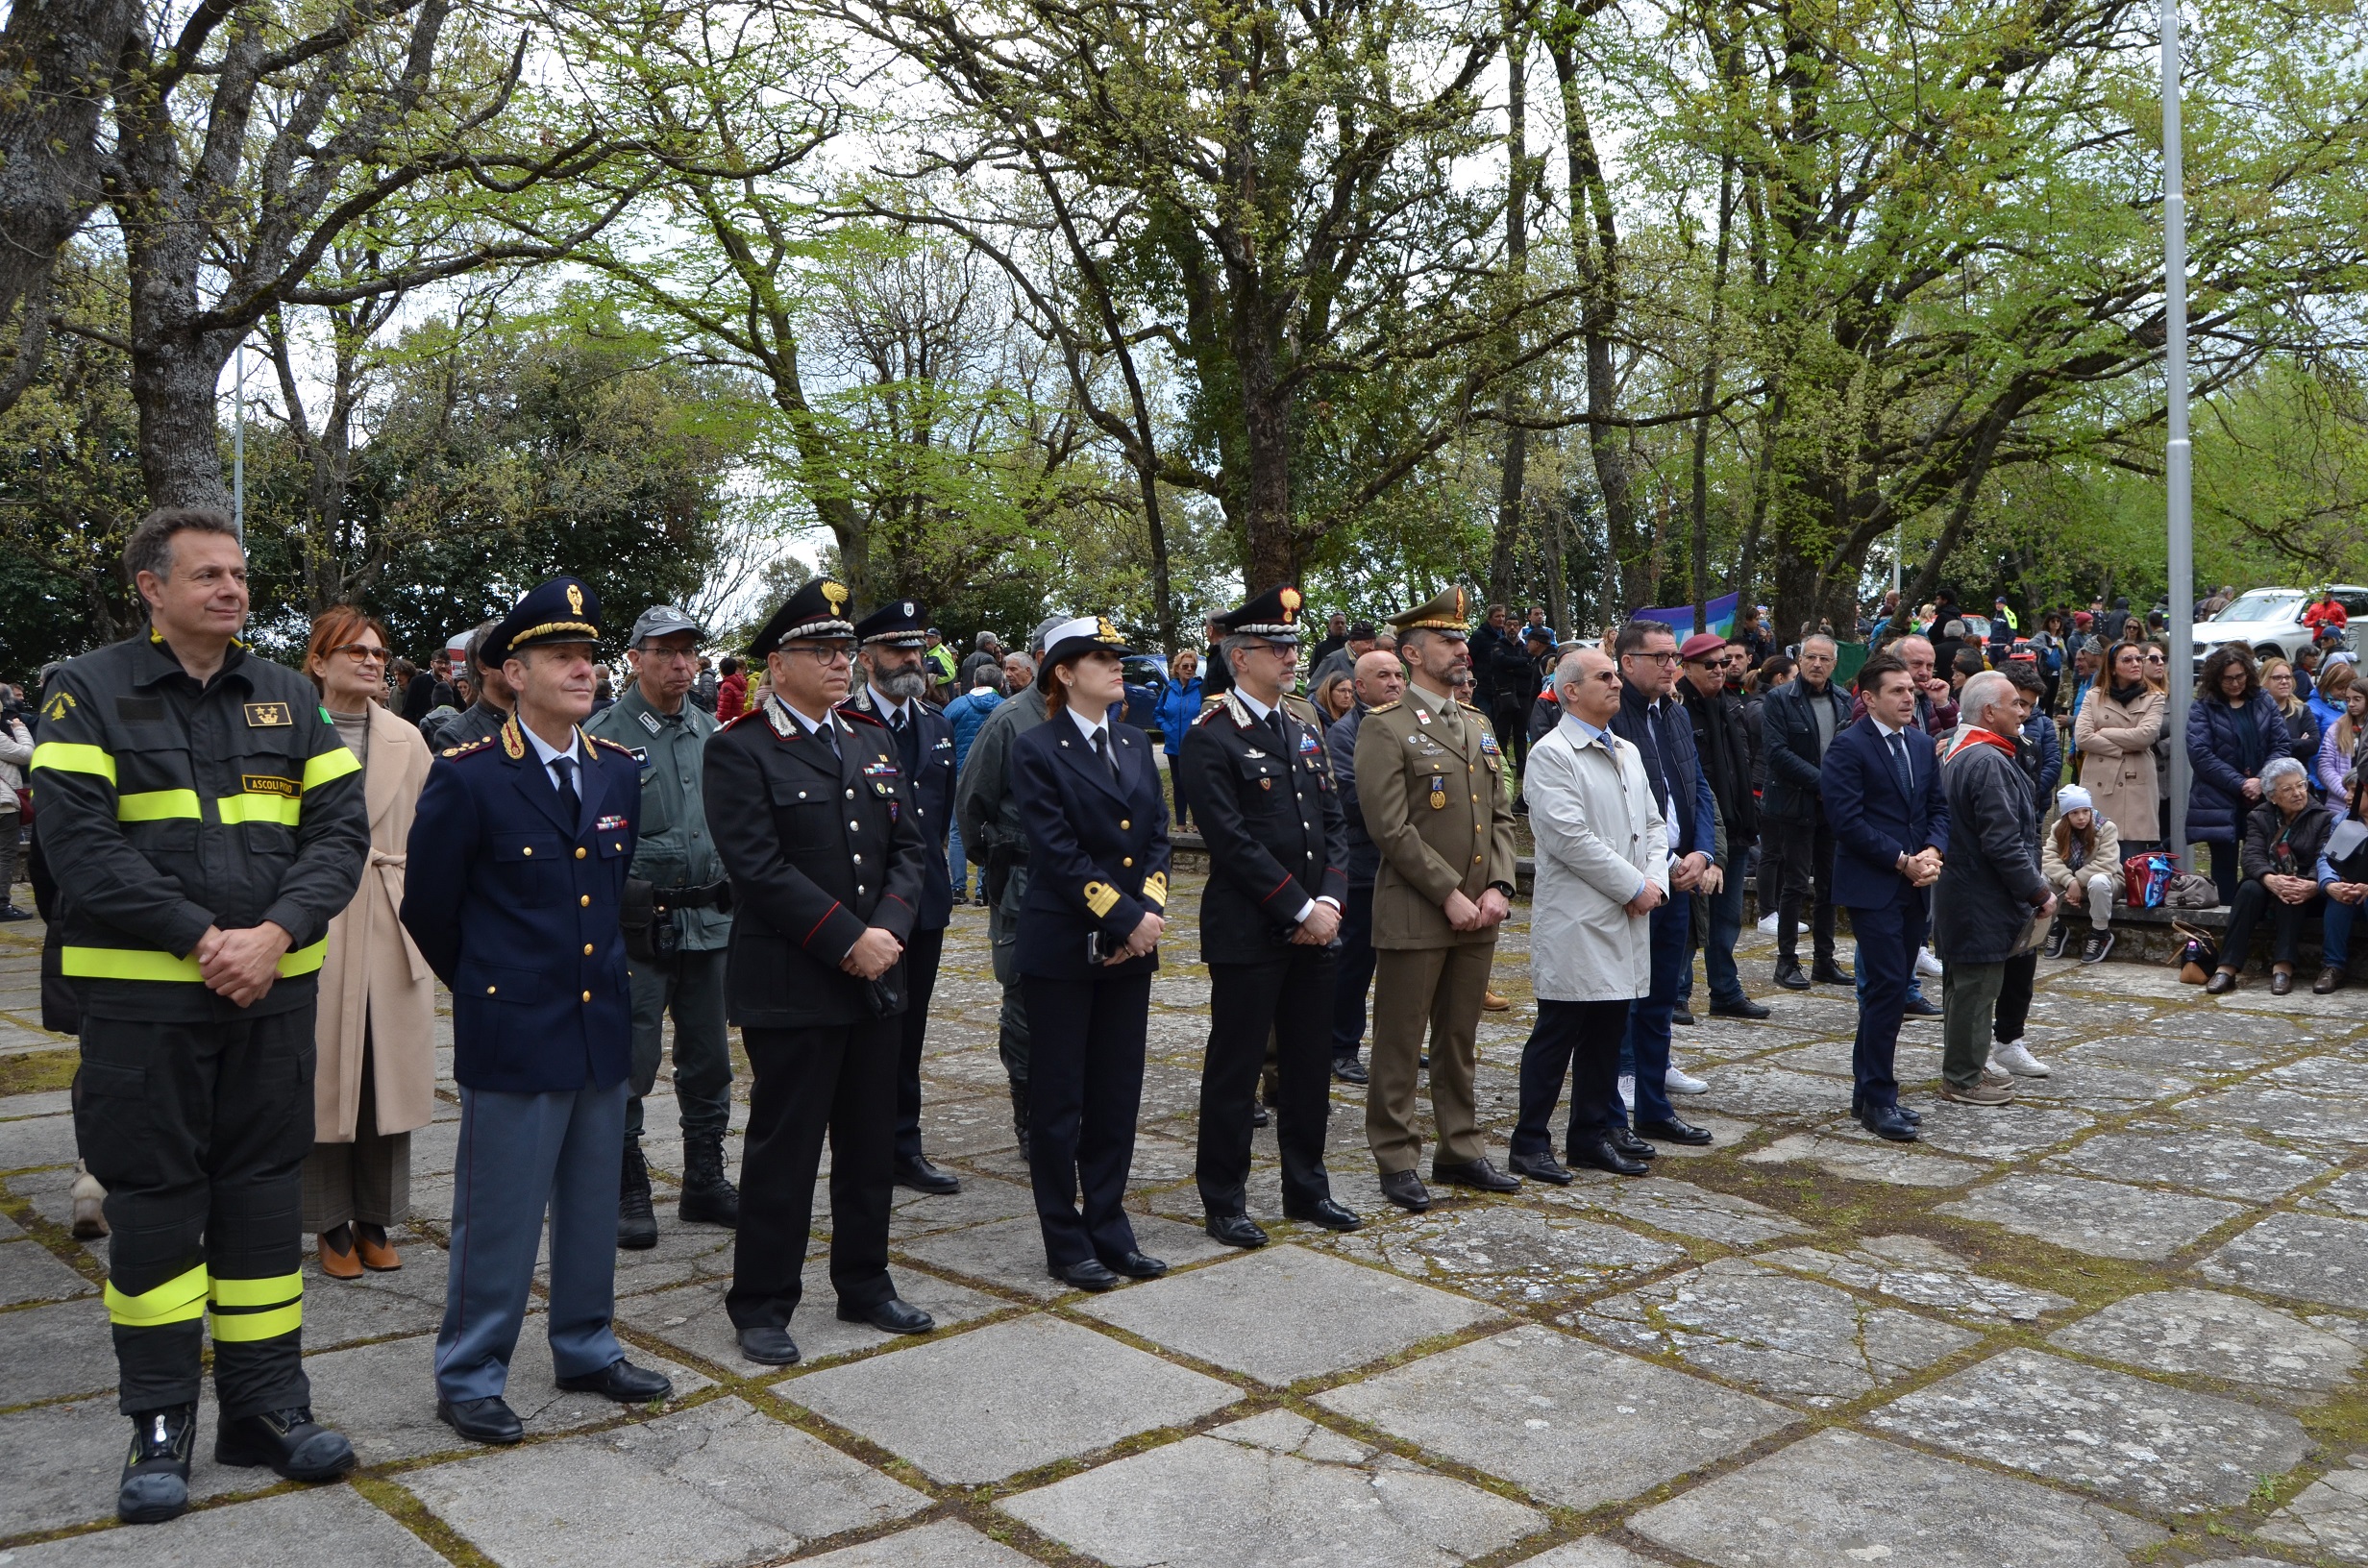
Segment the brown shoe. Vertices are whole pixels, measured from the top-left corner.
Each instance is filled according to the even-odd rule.
[[[354,1228],[357,1252],[363,1266],[371,1271],[395,1271],[402,1267],[402,1262],[383,1228],[375,1225],[358,1224]]]
[[[2273,996],[2283,996],[2289,994],[2293,987],[2293,972],[2284,968],[2273,971],[2270,984],[2270,992]]]
[[[1985,1107],[1996,1107],[2010,1104],[2016,1098],[2012,1087],[1998,1087],[1984,1081],[1968,1089],[1961,1089],[1953,1085],[1944,1085],[1939,1095],[1944,1100]]]
[[[1992,1066],[1985,1066],[1982,1071],[1982,1082],[1986,1088],[2010,1088],[2014,1081],[2011,1075]]]
[[[316,1237],[319,1262],[323,1273],[329,1278],[347,1281],[360,1279],[364,1273],[363,1265],[352,1249],[336,1250],[325,1235]]]
[[[2233,990],[2235,985],[2235,978],[2232,972],[2225,969],[2219,969],[2214,971],[2206,983],[2206,993],[2212,995],[2226,994]]]
[[[2344,988],[2348,981],[2348,974],[2343,968],[2335,967],[2324,967],[2314,981],[2312,990],[2315,994],[2328,994]]]
[[[1491,991],[1484,991],[1483,1005],[1485,1011],[1507,1011],[1512,1005],[1508,999]]]

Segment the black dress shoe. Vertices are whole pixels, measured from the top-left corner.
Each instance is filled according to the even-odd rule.
[[[1673,1009],[1671,1019],[1672,1024],[1678,1026],[1694,1026],[1697,1021],[1690,1007],[1685,1005],[1679,1005]]]
[[[1897,1107],[1869,1108],[1862,1113],[1859,1119],[1864,1128],[1879,1138],[1895,1142],[1915,1142],[1919,1137],[1915,1123],[1910,1121]]]
[[[1634,1129],[1637,1136],[1647,1140],[1670,1142],[1690,1146],[1705,1146],[1712,1143],[1713,1136],[1708,1130],[1697,1128],[1673,1115],[1663,1119],[1638,1121]]]
[[[307,1482],[329,1482],[351,1471],[358,1462],[353,1447],[343,1435],[315,1422],[308,1408],[298,1407],[218,1422],[215,1459],[220,1464],[236,1467],[267,1466],[285,1479]]]
[[[1103,1260],[1105,1266],[1121,1276],[1139,1280],[1154,1279],[1164,1276],[1169,1270],[1169,1265],[1163,1261],[1134,1250],[1113,1259]]]
[[[1049,1269],[1051,1275],[1073,1287],[1098,1292],[1117,1288],[1121,1278],[1098,1259],[1089,1259],[1081,1262]]]
[[[151,1524],[166,1522],[184,1513],[188,1507],[187,1484],[193,1449],[197,1408],[194,1403],[133,1416],[133,1435],[119,1480],[118,1518],[128,1524]]]
[[[1810,978],[1814,983],[1838,985],[1855,985],[1855,975],[1840,968],[1838,964],[1830,960],[1816,962],[1812,968]]]
[[[898,1162],[894,1173],[894,1184],[924,1193],[941,1195],[955,1193],[961,1189],[958,1178],[935,1165],[924,1156]]]
[[[2289,971],[2279,970],[2273,972],[2270,984],[2270,993],[2281,997],[2289,994],[2293,988],[2293,974]]]
[[[1795,991],[1806,991],[1811,989],[1812,981],[1796,963],[1778,965],[1773,975],[1774,983],[1786,989]]]
[[[1943,1016],[1943,1009],[1920,996],[1911,994],[1907,999],[1903,1011],[1906,1017],[1936,1017]]]
[[[1266,1128],[1270,1124],[1271,1116],[1270,1110],[1263,1104],[1254,1104],[1251,1119],[1252,1128]]]
[[[1569,1160],[1575,1164],[1583,1164],[1623,1176],[1640,1176],[1648,1173],[1650,1166],[1645,1163],[1624,1154],[1606,1138],[1573,1143],[1567,1151]],[[1570,1179],[1566,1171],[1564,1180]]]
[[[2205,987],[2205,993],[2211,995],[2225,994],[2234,990],[2235,978],[2233,972],[2224,969],[2216,969],[2208,978]]]
[[[929,1333],[937,1326],[930,1314],[893,1296],[881,1302],[866,1307],[851,1306],[843,1302],[837,1307],[836,1315],[840,1321],[864,1323],[882,1332],[895,1335],[916,1335]]]
[[[1574,1179],[1570,1171],[1554,1160],[1550,1154],[1527,1155],[1516,1153],[1508,1157],[1508,1167],[1517,1175],[1559,1186],[1569,1186]]]
[[[523,1423],[501,1396],[458,1401],[438,1400],[436,1415],[462,1436],[478,1443],[503,1445],[518,1443],[524,1436]]]
[[[1431,1205],[1432,1199],[1419,1177],[1414,1170],[1383,1173],[1379,1179],[1379,1187],[1384,1197],[1394,1204],[1414,1213],[1425,1212]]]
[[[1364,1086],[1369,1082],[1369,1072],[1357,1057],[1334,1057],[1333,1073],[1338,1081]]]
[[[1254,1249],[1266,1245],[1270,1237],[1263,1229],[1241,1213],[1210,1213],[1204,1221],[1204,1230],[1210,1237],[1225,1245],[1246,1249]]]
[[[636,1366],[621,1356],[604,1368],[592,1373],[557,1378],[557,1384],[561,1389],[595,1393],[620,1404],[639,1404],[664,1399],[674,1391],[671,1380],[664,1374]]]
[[[1486,1157],[1467,1163],[1458,1164],[1433,1164],[1432,1180],[1449,1185],[1500,1193],[1519,1190],[1519,1180],[1497,1169]]]
[[[785,1328],[762,1325],[738,1329],[736,1336],[740,1354],[748,1360],[761,1364],[777,1366],[796,1364],[802,1354]]]
[[[1284,1204],[1285,1218],[1295,1222],[1310,1223],[1337,1232],[1347,1232],[1360,1229],[1365,1221],[1357,1214],[1328,1196],[1307,1205]]]
[[[1648,1162],[1657,1157],[1659,1150],[1655,1145],[1639,1137],[1626,1125],[1613,1125],[1602,1137],[1616,1150],[1628,1159]]]
[[[1892,1109],[1899,1116],[1912,1126],[1920,1126],[1923,1119],[1919,1112],[1903,1103],[1895,1105]],[[1850,1113],[1852,1119],[1863,1121],[1863,1105],[1854,1100]]]
[[[1771,1009],[1747,997],[1734,1003],[1714,1003],[1710,1010],[1712,1016],[1717,1017],[1751,1019],[1764,1019],[1771,1016]]]

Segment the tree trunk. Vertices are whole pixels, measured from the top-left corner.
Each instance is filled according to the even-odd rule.
[[[1516,422],[1522,403],[1518,383],[1509,377],[1498,398],[1504,431],[1497,515],[1490,566],[1488,593],[1491,600],[1510,603],[1514,597],[1516,551],[1522,518],[1528,430]],[[1527,245],[1525,196],[1531,175],[1525,144],[1527,36],[1509,8],[1507,13],[1508,128],[1506,136],[1509,171],[1505,216],[1509,272],[1517,280],[1525,276]]]
[[[1254,281],[1236,275],[1233,330],[1239,377],[1246,473],[1243,507],[1246,527],[1245,588],[1250,596],[1297,579],[1298,555],[1291,513],[1291,391],[1276,385],[1275,349],[1281,331]]]
[[[1712,404],[1715,401],[1719,376],[1719,336],[1723,323],[1723,307],[1729,264],[1734,208],[1734,159],[1731,153],[1722,158],[1720,204],[1705,361],[1699,394],[1700,413],[1696,421],[1691,454],[1691,554],[1695,632],[1707,631],[1707,605],[1710,596],[1708,527],[1707,523],[1707,452]]]

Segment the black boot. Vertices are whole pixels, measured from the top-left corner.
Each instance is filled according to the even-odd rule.
[[[192,1455],[196,1405],[188,1404],[133,1416],[133,1436],[119,1482],[118,1516],[125,1523],[149,1524],[165,1522],[185,1512],[188,1507],[187,1484]]]
[[[1014,1124],[1022,1158],[1025,1160],[1029,1143],[1029,1090],[1027,1080],[1014,1077],[1010,1082]]]
[[[628,1142],[622,1163],[619,1212],[618,1247],[630,1250],[643,1250],[654,1247],[657,1237],[648,1166],[637,1142]]]
[[[358,1459],[347,1438],[314,1421],[308,1407],[298,1407],[218,1422],[215,1461],[232,1467],[269,1467],[284,1478],[308,1482],[322,1482],[335,1479],[354,1469]]]
[[[721,1139],[703,1139],[686,1144],[684,1176],[678,1206],[678,1217],[686,1222],[703,1222],[736,1229],[739,1215],[739,1194],[726,1174]]]

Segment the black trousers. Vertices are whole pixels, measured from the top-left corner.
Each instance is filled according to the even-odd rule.
[[[1767,884],[1772,869],[1779,888],[1777,939],[1780,964],[1797,965],[1797,936],[1805,903],[1810,903],[1814,963],[1830,964],[1835,958],[1836,914],[1832,889],[1835,848],[1831,829],[1821,819],[1813,822],[1765,821],[1763,827],[1762,902],[1764,909]]]
[[[920,1125],[922,1099],[920,1069],[927,1031],[929,1004],[941,962],[945,932],[943,928],[912,931],[903,953],[907,996],[906,1009],[901,1017],[901,1032],[897,1069],[894,1153],[897,1163],[914,1162],[924,1156]]]
[[[2241,870],[2241,845],[2236,842],[2206,841],[2209,855],[2209,874],[2215,885],[2222,905],[2233,909],[2245,879]]]
[[[1359,1055],[1366,1028],[1367,1003],[1376,966],[1375,952],[1371,944],[1373,884],[1347,886],[1339,934],[1342,948],[1336,958],[1331,1034],[1333,1057],[1352,1061]]]
[[[213,1313],[215,1392],[226,1419],[309,1404],[309,1384],[301,1364],[301,1169],[313,1141],[314,1006],[226,1022],[152,1022],[84,1017],[75,1110],[76,1139],[88,1169],[109,1190],[104,1207],[111,1235],[106,1297],[119,1366],[119,1409],[136,1415],[199,1400],[205,1314]]]
[[[901,1019],[892,1017],[844,1026],[803,1029],[743,1028],[743,1039],[752,1068],[752,1101],[740,1183],[742,1200],[728,1313],[736,1328],[787,1327],[801,1297],[801,1280],[812,1220],[813,1195],[826,1133],[830,1145],[830,1278],[841,1305],[873,1307],[896,1294],[887,1271],[897,1053]]]
[[[1500,699],[1492,712],[1492,721],[1499,744],[1517,773],[1523,773],[1529,746],[1528,731],[1528,714],[1537,693],[1533,690],[1517,698],[1509,698]]]
[[[2260,878],[2246,878],[2235,890],[2221,947],[2221,966],[2240,973],[2247,966],[2254,929],[2265,919],[2272,922],[2272,963],[2293,966],[2298,963],[2302,931],[2318,899],[2291,905],[2273,895]]]
[[[2006,960],[2003,987],[1994,1014],[1994,1040],[2001,1045],[2022,1039],[2035,993],[2036,966],[2040,952],[2035,950]]]
[[[1032,1186],[1049,1268],[1058,1269],[1098,1257],[1105,1261],[1139,1250],[1122,1200],[1132,1159],[1143,1082],[1151,970],[1073,980],[1023,976],[1030,1038],[1030,1163]]]
[[[1566,1148],[1609,1134],[1606,1107],[1616,1104],[1618,1057],[1633,1005],[1633,1000],[1583,1001],[1540,999],[1534,1031],[1524,1045],[1519,1076],[1519,1115],[1510,1146],[1516,1155],[1552,1155],[1551,1120],[1566,1077],[1571,1081],[1571,1107],[1566,1133]]]
[[[1190,828],[1191,808],[1185,775],[1177,766],[1178,754],[1171,752],[1168,756],[1168,774],[1172,784],[1174,803],[1171,822],[1171,831],[1184,831]]]
[[[1329,1105],[1330,1047],[1336,984],[1334,956],[1324,947],[1294,945],[1270,961],[1252,964],[1212,964],[1211,1028],[1200,1090],[1196,1178],[1204,1210],[1212,1214],[1243,1214],[1251,1158],[1253,1099],[1271,1035],[1277,1050],[1276,1115],[1286,1210],[1308,1208],[1331,1196],[1322,1156]]]

